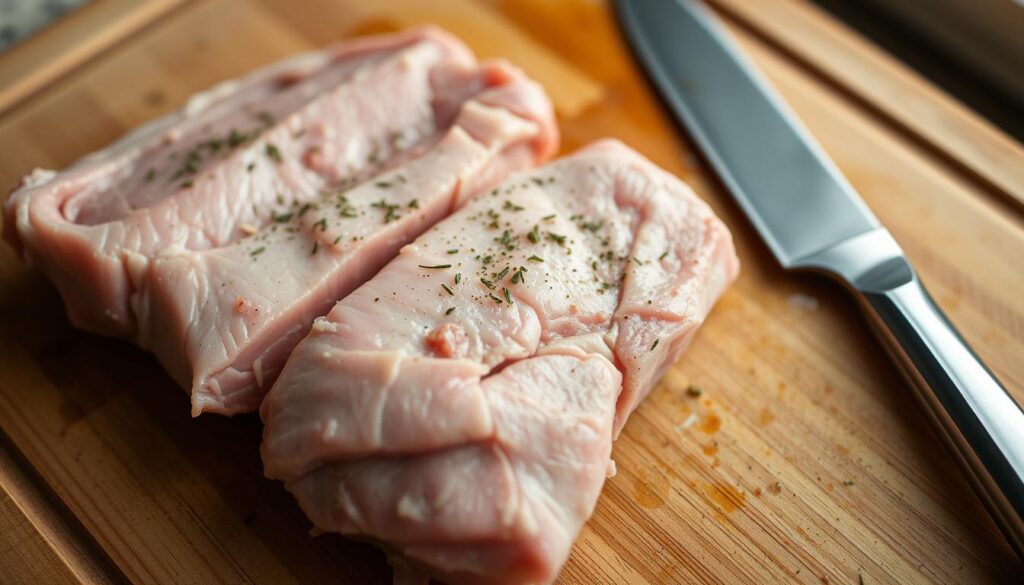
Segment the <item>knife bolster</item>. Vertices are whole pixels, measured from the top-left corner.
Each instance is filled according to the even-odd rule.
[[[787,268],[821,271],[841,280],[847,285],[862,292],[882,292],[895,289],[912,281],[915,277],[913,269],[905,257],[901,248],[885,228],[879,227],[872,230],[847,239],[823,249],[793,261]]]

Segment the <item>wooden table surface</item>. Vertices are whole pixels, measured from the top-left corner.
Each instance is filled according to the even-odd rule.
[[[149,119],[174,109],[196,90],[285,56],[348,37],[433,21],[465,39],[483,57],[507,57],[543,83],[557,105],[567,153],[601,136],[619,137],[694,186],[731,227],[743,265],[741,278],[719,303],[691,348],[633,416],[614,449],[619,474],[610,480],[560,579],[560,583],[1020,583],[1024,571],[947,454],[851,301],[838,287],[813,276],[784,273],[662,108],[633,61],[606,3],[595,0],[398,0],[391,2],[255,0],[164,0],[144,13],[74,25],[75,38],[54,34],[0,56],[0,77],[11,91],[0,91],[0,184],[11,185],[33,166],[59,168]],[[130,345],[72,330],[52,287],[4,246],[0,250],[0,583],[379,583],[390,577],[381,553],[333,535],[310,537],[309,524],[280,484],[262,479],[257,416],[190,418],[187,400],[151,357]],[[1024,391],[1024,149],[803,0],[712,0],[718,13],[906,250],[939,303],[1019,401]],[[55,53],[61,64],[41,73],[25,63]],[[120,0],[94,0],[105,11]],[[686,393],[691,384],[704,390],[698,398]]]

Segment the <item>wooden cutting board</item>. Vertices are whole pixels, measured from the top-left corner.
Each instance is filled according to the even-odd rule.
[[[941,445],[854,306],[839,288],[818,278],[784,273],[660,106],[624,45],[608,6],[596,0],[404,0],[372,3],[355,0],[170,0],[142,15],[75,25],[78,37],[41,37],[0,57],[0,75],[10,91],[0,93],[0,184],[9,185],[34,166],[59,168],[147,120],[178,107],[190,93],[284,56],[357,35],[433,21],[462,37],[483,57],[508,57],[544,84],[558,106],[566,153],[604,135],[619,137],[693,185],[732,228],[743,265],[740,281],[722,298],[689,351],[633,416],[613,450],[620,474],[608,481],[593,518],[584,528],[559,583],[1020,583],[1024,566],[1010,551]],[[71,329],[53,287],[0,245],[0,583],[380,583],[390,576],[380,553],[334,535],[309,537],[309,524],[280,484],[263,479],[258,454],[261,426],[256,416],[190,418],[187,400],[150,356],[128,345]],[[800,0],[714,0],[718,13],[905,248],[937,300],[1019,401],[1024,396],[1024,150],[859,37]],[[24,61],[41,55],[62,61],[42,74]]]

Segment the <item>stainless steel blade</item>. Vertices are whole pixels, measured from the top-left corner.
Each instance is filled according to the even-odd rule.
[[[839,243],[879,228],[879,223],[855,191],[788,107],[730,40],[702,6],[689,0],[618,0],[617,5],[623,25],[636,52],[671,109],[681,119],[717,173],[746,212],[781,264],[788,268],[811,264],[842,274],[847,270],[820,265],[830,259],[819,256],[812,262],[801,262]]]
[[[692,0],[617,0],[622,23],[638,55],[675,114],[681,120],[784,267],[822,269],[848,282],[942,435],[1013,548],[1024,558],[1024,412],[965,342],[924,290],[900,248],[797,119],[698,3]]]

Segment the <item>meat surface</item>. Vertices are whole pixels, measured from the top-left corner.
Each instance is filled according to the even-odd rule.
[[[464,44],[439,30],[426,28],[355,41],[276,64],[193,97],[182,110],[138,129],[108,148],[86,157],[60,173],[36,170],[6,202],[4,235],[30,263],[38,265],[59,288],[73,323],[90,331],[130,338],[154,352],[173,377],[191,391],[194,415],[207,410],[229,414],[255,409],[294,345],[308,332],[311,321],[376,272],[408,242],[480,190],[501,180],[508,172],[544,162],[556,149],[557,139],[551,106],[540,87],[503,61],[478,63]]]
[[[511,177],[420,236],[381,271],[319,319],[293,353],[260,409],[265,425],[262,453],[267,477],[283,480],[317,528],[381,542],[406,566],[452,583],[543,583],[556,578],[609,473],[612,442],[626,420],[669,365],[681,355],[716,300],[737,275],[738,263],[728,230],[686,185],[616,141],[602,141],[545,167]]]

